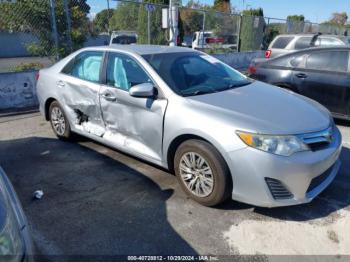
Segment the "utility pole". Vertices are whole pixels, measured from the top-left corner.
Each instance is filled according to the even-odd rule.
[[[175,46],[177,45],[178,29],[178,6],[177,1],[175,4],[175,0],[170,0],[169,4],[170,28],[170,32],[169,37],[170,35],[170,41],[169,45],[171,46]]]
[[[151,39],[150,24],[150,10],[147,10],[147,27],[148,41],[148,45],[152,44],[151,43]]]
[[[204,48],[204,37],[206,18],[206,14],[204,10],[203,12],[202,27],[202,36],[201,41],[202,39],[201,48]]]
[[[110,26],[110,20],[109,22],[110,18],[110,5],[109,0],[105,0],[107,1],[107,29],[109,37],[111,35],[110,32],[110,28],[109,24]]]

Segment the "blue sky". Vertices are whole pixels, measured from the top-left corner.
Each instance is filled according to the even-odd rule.
[[[252,8],[263,7],[265,16],[276,18],[286,18],[290,14],[303,14],[307,20],[314,22],[322,22],[329,19],[332,13],[337,12],[347,12],[350,17],[350,4],[349,0],[279,0],[231,0],[231,3],[239,10],[247,7]],[[91,11],[92,15],[107,7],[107,0],[87,0],[87,1],[91,7]],[[212,4],[214,0],[201,0],[202,3]],[[116,1],[110,0],[111,7],[116,7]],[[184,5],[188,0],[183,0]]]

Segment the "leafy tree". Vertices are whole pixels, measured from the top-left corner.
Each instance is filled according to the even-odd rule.
[[[151,38],[150,40],[151,44],[162,45],[167,44],[167,31],[161,28],[162,18],[162,10],[161,12],[162,7],[158,5],[155,5],[155,11],[150,13],[150,30]],[[137,29],[138,35],[138,43],[142,43],[144,44],[148,43],[148,30],[147,25],[148,21],[147,17],[148,15],[144,5],[140,3],[139,8]],[[169,5],[169,0],[162,1],[164,0],[152,0],[148,3],[160,4]]]
[[[59,53],[62,57],[70,51],[67,45],[67,37],[68,35],[66,18],[64,10],[63,0],[56,0],[56,4],[55,13],[59,44],[58,49],[55,47],[52,35],[52,28],[49,1],[33,0],[18,0],[14,3],[4,3],[0,4],[0,25],[2,30],[18,32],[28,32],[34,35],[39,39],[39,43],[34,43],[27,46],[28,51],[34,55],[53,57]],[[86,2],[86,0],[70,0],[68,3],[70,13],[72,29],[71,32],[71,37],[74,49],[80,48],[86,40],[89,33],[89,20],[87,16],[90,10],[90,6]]]
[[[240,34],[240,51],[248,51],[260,49],[262,46],[261,39],[263,39],[264,31],[266,25],[263,16],[263,11],[263,8],[253,9],[243,10],[242,15],[241,27]]]
[[[263,10],[262,8],[258,8],[256,9],[251,9],[243,10],[242,13],[243,15],[250,16],[261,16],[263,17],[264,15]]]
[[[286,32],[289,33],[299,33],[304,32],[305,22],[305,17],[302,15],[291,15],[287,17],[287,27]]]
[[[192,35],[194,32],[202,30],[203,25],[203,21],[204,15],[202,11],[198,11],[193,9],[203,9],[203,6],[198,2],[196,2],[192,0],[190,0],[187,4],[185,8],[182,8],[179,15],[181,19],[183,26],[183,31],[185,35]]]
[[[331,19],[327,21],[320,24],[319,29],[320,32],[329,34],[348,35],[349,25],[346,24],[348,19],[347,12],[342,12],[344,13],[333,13]]]
[[[304,15],[289,15],[287,18],[287,20],[292,21],[301,22],[305,21],[305,19]]]
[[[214,4],[213,9],[220,12],[231,13],[231,9],[230,0],[214,0]]]
[[[139,12],[141,4],[134,3],[130,2],[119,2],[115,10],[114,11],[110,21],[110,29],[115,31],[120,30],[137,31],[138,19]]]
[[[331,19],[327,22],[330,24],[344,26],[346,23],[348,19],[348,16],[346,12],[342,12],[338,13],[333,13]]]
[[[192,36],[196,31],[202,31],[203,27],[203,20],[205,16],[205,20],[204,29],[207,31],[213,30],[216,31],[219,26],[220,18],[220,14],[212,8],[214,7],[204,4],[202,4],[198,1],[189,0],[185,7],[180,9],[180,13],[179,16],[183,26],[183,34],[188,36]]]
[[[109,20],[112,18],[113,14],[113,10],[112,10],[105,9],[96,14],[96,15],[93,21],[93,29],[95,33],[108,32],[109,30]]]

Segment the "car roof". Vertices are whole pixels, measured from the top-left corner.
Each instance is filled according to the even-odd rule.
[[[276,39],[278,37],[312,37],[318,34],[308,33],[310,34],[281,34],[277,36],[276,35]],[[341,38],[345,36],[340,35],[324,34],[320,34],[320,35],[317,36],[321,38],[324,37],[330,37]]]
[[[350,46],[334,46],[330,47],[314,47],[303,49],[289,54],[302,53],[306,53],[314,51],[341,51],[345,50],[346,51],[350,51]]]
[[[267,62],[276,60],[287,57],[294,56],[300,54],[307,54],[316,51],[350,51],[350,46],[335,46],[333,47],[316,47],[308,48],[296,51],[279,56],[275,57],[271,59],[267,59],[266,61],[263,62]]]
[[[197,52],[192,49],[190,49],[186,47],[168,46],[152,45],[144,45],[134,44],[126,45],[116,44],[112,44],[108,46],[101,46],[84,48],[85,50],[89,50],[118,51],[125,51],[138,54],[139,55],[159,54],[164,53],[169,53],[190,52]]]

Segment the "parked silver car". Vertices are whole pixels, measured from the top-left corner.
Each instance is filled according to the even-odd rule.
[[[174,171],[183,189],[189,196],[203,205],[214,206],[230,196],[235,200],[266,207],[291,205],[309,202],[331,183],[340,168],[341,135],[327,109],[312,100],[270,85],[251,80],[220,61],[206,54],[186,48],[177,47],[130,45],[116,45],[107,47],[85,48],[70,55],[48,69],[40,70],[37,86],[41,112],[51,124],[56,135],[60,138],[67,139],[77,133],[168,169]]]
[[[346,36],[333,35],[311,34],[282,34],[284,35],[279,35],[273,40],[269,46],[267,51],[265,53],[265,58],[272,58],[276,57],[296,51],[312,47],[324,47],[341,46],[345,46],[350,45],[350,38]]]

